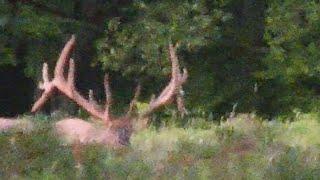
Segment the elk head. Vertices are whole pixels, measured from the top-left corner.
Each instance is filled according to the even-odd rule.
[[[176,47],[171,44],[168,45],[172,69],[170,82],[168,84],[163,90],[157,98],[153,96],[146,110],[139,114],[133,114],[132,112],[139,96],[141,87],[138,85],[134,96],[127,113],[119,118],[110,113],[110,107],[112,103],[112,96],[109,84],[109,76],[105,74],[104,82],[106,101],[103,108],[97,104],[92,95],[92,91],[89,92],[89,98],[83,97],[77,90],[75,86],[75,65],[74,60],[70,57],[75,45],[75,37],[73,36],[65,45],[56,64],[54,72],[54,77],[50,79],[48,71],[48,66],[45,62],[42,70],[43,82],[40,83],[39,88],[43,90],[41,97],[36,101],[32,108],[32,112],[35,112],[39,110],[53,94],[54,91],[57,90],[76,103],[85,110],[92,116],[101,121],[101,123],[92,123],[79,119],[65,119],[57,122],[55,126],[58,133],[60,135],[70,138],[72,142],[79,142],[83,144],[86,144],[94,142],[114,147],[118,147],[128,144],[133,130],[141,129],[148,125],[150,115],[161,107],[170,104],[176,99],[181,108],[183,103],[179,91],[187,79],[187,71],[185,68],[181,74],[178,59],[176,53]],[[68,71],[66,77],[64,70],[68,64]]]

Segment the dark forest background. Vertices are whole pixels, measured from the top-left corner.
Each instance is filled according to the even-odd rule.
[[[77,46],[73,55],[77,65],[77,87],[85,96],[89,89],[93,89],[97,99],[104,99],[102,78],[105,71],[111,74],[112,86],[115,97],[116,109],[122,109],[128,104],[138,81],[142,82],[143,90],[141,102],[148,100],[152,93],[156,92],[164,86],[170,73],[170,68],[167,56],[167,46],[169,42],[180,43],[178,51],[181,63],[190,71],[190,79],[184,88],[187,108],[193,114],[213,118],[225,115],[234,109],[238,112],[254,112],[269,118],[280,115],[289,115],[296,111],[308,112],[317,110],[320,90],[320,4],[319,0],[116,0],[75,0],[71,1],[51,0],[0,0],[0,116],[13,116],[29,112],[32,104],[38,96],[37,84],[40,79],[42,62],[48,62],[52,70],[62,48],[67,39],[74,33],[77,38]],[[57,97],[44,109],[47,113],[56,110],[65,110],[72,114],[77,112],[77,108],[61,97]]]

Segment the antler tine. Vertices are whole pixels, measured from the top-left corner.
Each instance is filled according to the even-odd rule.
[[[105,94],[106,98],[105,109],[104,114],[107,119],[110,119],[110,109],[112,102],[112,94],[110,88],[109,76],[107,73],[104,78],[104,80]]]
[[[176,51],[177,46],[179,46],[178,44],[175,46],[174,47],[171,43],[169,46],[170,59],[172,63],[172,81],[176,80],[177,82],[177,84],[181,85],[186,82],[186,81],[188,77],[188,72],[186,68],[183,68],[182,74],[180,71],[179,61],[177,56]]]
[[[48,67],[47,63],[44,63],[43,66],[42,73],[42,77],[44,82],[42,83],[49,83],[50,80],[49,79]]]
[[[150,103],[153,103],[154,102],[156,98],[155,94],[152,94],[150,98]]]
[[[174,97],[177,95],[178,91],[182,85],[186,80],[188,76],[187,70],[185,68],[181,74],[180,70],[178,58],[176,52],[176,46],[173,46],[170,42],[169,47],[169,55],[171,62],[172,70],[171,75],[171,79],[169,83],[160,94],[157,98],[152,98],[150,102],[149,107],[143,114],[142,112],[142,116],[147,116],[154,111],[160,107],[167,104],[171,103]]]
[[[44,90],[44,91],[41,96],[36,102],[33,106],[31,112],[35,112],[39,110],[45,103],[49,98],[53,92],[54,88],[54,85],[49,81],[48,66],[46,62],[45,64],[44,62],[42,71],[43,81],[39,86],[40,89]]]
[[[179,80],[181,84],[185,83],[188,77],[188,72],[186,68],[185,69],[184,67],[182,76],[180,76],[180,80]]]
[[[74,89],[75,73],[75,66],[74,59],[70,58],[69,63],[69,67],[67,81],[68,85],[70,89]]]
[[[184,96],[183,98],[184,93],[182,87],[180,86],[179,92],[176,97],[176,99],[177,107],[181,117],[183,118],[187,113],[187,111],[185,107],[184,100]]]
[[[42,90],[46,89],[45,88],[45,86],[48,82],[49,83],[48,67],[47,63],[45,63],[43,64],[42,73],[42,81],[39,82],[39,84],[38,88]]]
[[[141,92],[141,85],[139,82],[135,90],[134,96],[130,103],[129,109],[126,115],[126,116],[130,116],[132,113],[134,109],[134,108],[136,105]]]
[[[90,101],[85,98],[76,90],[74,82],[75,80],[75,65],[74,60],[70,58],[70,56],[75,45],[75,38],[74,34],[66,44],[62,51],[58,60],[55,69],[53,81],[49,81],[48,68],[46,64],[44,64],[43,71],[43,82],[44,80],[43,87],[44,91],[40,98],[37,100],[32,109],[32,112],[39,110],[49,98],[51,96],[54,89],[57,89],[64,94],[73,101],[75,102],[81,107],[87,111],[93,116],[106,122],[108,122],[111,120],[109,116],[109,108],[106,108],[106,113],[97,104]],[[64,76],[64,68],[67,62],[69,63],[69,66],[67,80]],[[107,104],[110,104],[111,100],[111,92],[109,96],[108,94],[108,99]],[[107,90],[109,88],[107,84]],[[106,117],[105,114],[108,114]]]
[[[169,46],[169,52],[170,58],[172,65],[172,80],[177,80],[177,78],[180,73],[179,64],[178,59],[176,53],[176,47],[174,46],[170,43]]]
[[[88,96],[89,101],[91,102],[95,102],[94,95],[93,94],[93,90],[91,89],[89,89]]]
[[[180,70],[178,58],[176,54],[176,47],[178,46],[174,46],[171,44],[169,44],[169,48],[170,60],[172,64],[172,75],[171,80],[169,84],[163,91],[159,96],[157,99],[161,99],[164,98],[173,93],[177,93],[178,89],[179,89],[178,87],[182,85],[187,79],[188,75],[187,69],[185,67],[183,70],[183,74],[180,73]]]
[[[54,73],[55,78],[64,79],[64,69],[66,62],[70,59],[71,53],[73,50],[75,46],[75,35],[72,35],[71,39],[66,43],[63,49],[57,62],[56,67]]]
[[[90,89],[88,93],[88,96],[89,102],[93,107],[97,109],[101,109],[101,107],[100,107],[95,99],[94,94],[92,89]]]

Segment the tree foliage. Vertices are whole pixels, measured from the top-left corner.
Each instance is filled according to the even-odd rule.
[[[114,17],[108,21],[106,29],[106,36],[98,44],[100,60],[105,68],[117,71],[121,71],[124,75],[139,74],[147,74],[152,76],[156,76],[169,73],[168,50],[168,43],[178,44],[185,49],[190,50],[198,46],[202,46],[215,39],[221,34],[219,26],[230,18],[230,14],[222,12],[221,7],[226,3],[221,3],[217,1],[213,3],[208,3],[211,1],[188,1],[184,0],[176,1],[157,1],[137,0],[132,3],[132,6],[122,10],[126,14],[122,17]]]
[[[197,113],[212,117],[219,117],[233,110],[240,112],[256,112],[266,115],[288,114],[296,109],[311,111],[318,103],[320,66],[319,61],[320,6],[318,1],[283,0],[279,1],[273,0],[260,1],[250,0],[151,0],[91,1],[80,0],[68,1],[29,0],[25,1],[0,1],[0,69],[14,66],[23,68],[26,77],[32,77],[35,83],[39,78],[41,65],[45,60],[52,67],[66,39],[72,34],[77,34],[77,46],[74,56],[78,68],[77,85],[84,94],[89,88],[95,90],[98,99],[103,98],[102,71],[109,72],[115,81],[111,83],[115,91],[116,101],[127,101],[131,95],[136,79],[143,82],[145,97],[158,90],[166,81],[170,73],[170,64],[168,60],[168,43],[179,44],[178,53],[182,65],[188,68],[190,76],[185,90],[187,105]]]
[[[273,105],[283,107],[280,111],[284,111],[288,109],[300,108],[305,110],[309,110],[315,107],[318,100],[319,88],[319,77],[320,63],[319,65],[320,53],[319,48],[320,42],[318,38],[320,34],[320,5],[318,1],[298,1],[286,0],[284,1],[269,1],[269,7],[267,11],[267,16],[265,20],[265,29],[264,38],[269,47],[269,51],[263,61],[266,67],[262,73],[258,73],[258,76],[270,83],[270,88],[276,89],[272,99]]]

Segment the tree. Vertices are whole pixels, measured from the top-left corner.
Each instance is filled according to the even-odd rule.
[[[106,35],[98,44],[98,49],[100,53],[100,60],[103,64],[105,68],[116,71],[123,70],[123,75],[130,75],[138,73],[144,73],[153,76],[160,74],[168,74],[169,70],[168,63],[160,62],[168,56],[168,51],[167,47],[170,42],[178,44],[185,49],[190,50],[198,46],[202,46],[219,37],[219,23],[227,20],[230,17],[218,8],[223,5],[216,2],[211,4],[206,1],[147,1],[135,0],[130,8],[123,9],[125,16],[119,17],[115,17],[108,22]]]
[[[168,43],[179,44],[179,53],[185,61],[181,63],[186,65],[190,71],[191,77],[190,82],[187,88],[188,96],[192,93],[194,97],[198,96],[197,101],[193,101],[193,103],[201,104],[204,100],[200,94],[196,95],[197,91],[190,92],[189,89],[199,89],[196,84],[192,84],[200,75],[207,80],[206,85],[212,84],[212,74],[204,74],[199,69],[208,65],[207,61],[202,59],[201,49],[220,40],[221,38],[222,25],[231,19],[231,14],[223,11],[223,9],[230,1],[208,1],[204,0],[198,1],[189,1],[185,0],[173,1],[166,0],[162,1],[134,0],[131,6],[121,11],[124,16],[112,18],[107,24],[105,37],[98,42],[97,46],[99,53],[99,60],[107,71],[115,71],[122,74],[125,78],[139,77],[143,83],[150,92],[146,92],[148,99],[150,94],[159,86],[152,85],[155,83],[164,83],[170,72],[169,63],[164,60],[168,58]],[[199,65],[202,63],[201,67],[191,65],[195,64]]]
[[[320,65],[319,60],[320,56],[319,47],[320,43],[319,39],[320,31],[320,5],[318,1],[294,1],[290,0],[280,1],[271,1],[267,1],[269,7],[267,12],[265,33],[264,37],[270,49],[267,55],[264,59],[266,70],[256,75],[263,80],[269,91],[265,90],[264,96],[266,99],[264,106],[270,108],[270,111],[277,112],[286,112],[291,111],[296,108],[303,110],[310,110],[318,103],[319,87],[319,81]],[[270,90],[271,86],[273,90]]]

